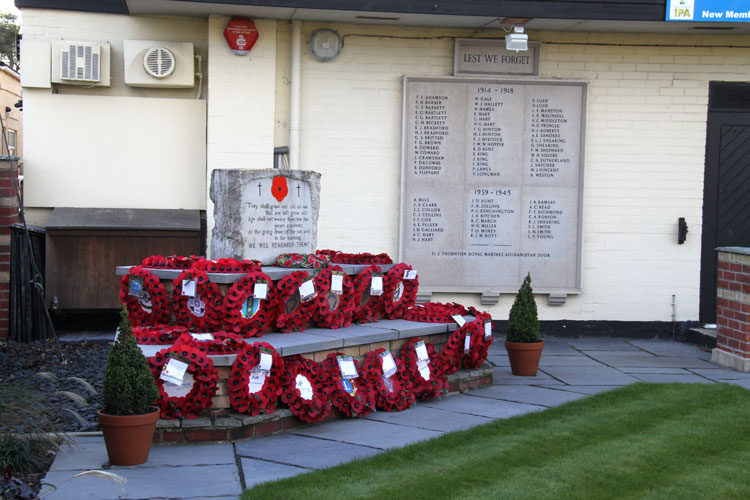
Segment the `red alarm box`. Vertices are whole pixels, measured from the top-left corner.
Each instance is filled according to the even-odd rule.
[[[224,37],[233,53],[240,55],[247,55],[257,40],[259,35],[256,27],[252,20],[241,18],[232,18],[224,30]]]

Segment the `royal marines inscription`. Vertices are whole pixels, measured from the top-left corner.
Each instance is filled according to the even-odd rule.
[[[536,291],[553,293],[573,293],[580,291],[581,211],[586,84],[575,82],[515,81],[456,78],[404,78],[404,153],[400,258],[420,268],[420,287],[430,291],[466,291],[515,292],[526,273],[532,272]]]

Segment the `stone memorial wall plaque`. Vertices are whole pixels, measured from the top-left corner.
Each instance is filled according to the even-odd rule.
[[[214,216],[215,222],[211,242],[211,255],[212,259],[229,258],[259,259],[264,264],[271,264],[280,253],[314,253],[316,248],[317,230],[320,196],[320,173],[308,171],[268,169],[256,170],[230,169],[212,171],[210,197],[214,204]]]
[[[516,292],[527,272],[532,274],[535,291],[542,293],[579,293],[581,288],[582,198],[587,83],[582,82],[453,78],[404,78],[404,96],[401,222],[399,258],[420,270],[420,290],[431,292]]]

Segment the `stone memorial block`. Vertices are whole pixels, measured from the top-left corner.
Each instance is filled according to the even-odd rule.
[[[535,291],[546,293],[578,293],[581,286],[581,246],[582,189],[587,85],[581,82],[455,78],[404,78],[404,99],[400,260],[408,262],[420,270],[420,289],[429,292],[516,292],[527,271],[532,273]]]
[[[214,204],[214,226],[211,242],[211,255],[212,259],[225,258],[259,259],[264,264],[271,264],[277,255],[284,253],[314,253],[316,249],[317,225],[320,203],[320,173],[310,171],[267,169],[255,170],[233,169],[220,169],[212,171],[210,197]]]

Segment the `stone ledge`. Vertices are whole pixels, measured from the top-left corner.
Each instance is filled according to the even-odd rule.
[[[738,371],[746,373],[750,372],[750,358],[744,358],[736,354],[728,352],[719,348],[713,348],[712,353],[711,362],[716,363],[722,366]]]
[[[221,442],[247,438],[260,437],[308,425],[315,425],[319,423],[307,424],[292,415],[291,411],[285,408],[279,408],[274,413],[255,416],[239,413],[229,410],[209,410],[206,415],[192,420],[158,420],[153,442],[162,444],[175,443],[215,441]],[[492,385],[494,368],[486,362],[482,367],[472,370],[461,370],[447,377],[448,391],[443,397],[449,397],[454,394],[474,390]],[[347,418],[334,409],[323,422]]]

